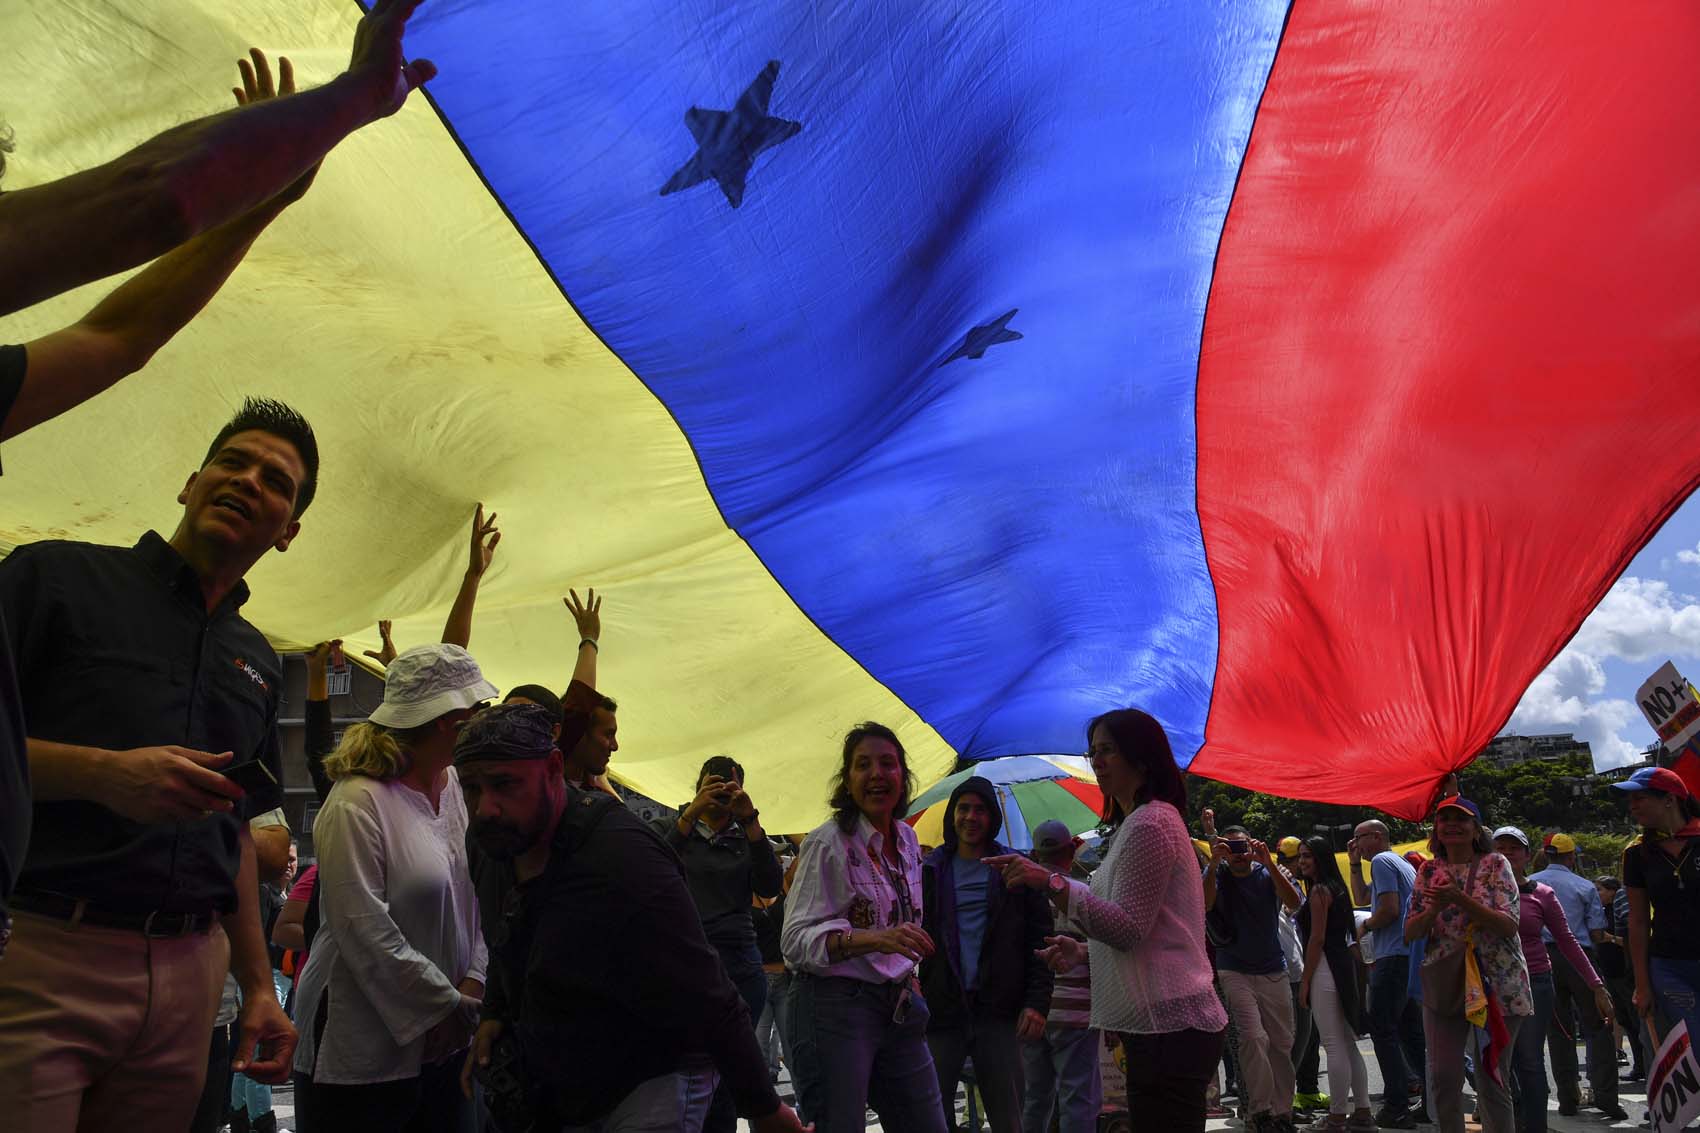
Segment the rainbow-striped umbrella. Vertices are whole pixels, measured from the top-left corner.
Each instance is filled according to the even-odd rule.
[[[950,793],[967,778],[978,775],[993,782],[1004,819],[998,840],[1015,850],[1032,848],[1032,828],[1049,819],[1061,820],[1074,835],[1090,831],[1098,825],[1103,808],[1103,795],[1082,758],[1066,756],[1014,756],[983,761],[939,781],[912,801],[908,820],[924,845],[938,845],[943,839]]]

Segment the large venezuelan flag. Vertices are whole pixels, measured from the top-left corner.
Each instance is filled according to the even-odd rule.
[[[773,829],[816,822],[843,728],[869,716],[899,727],[926,782],[964,757],[1081,750],[1088,716],[1127,703],[1156,713],[1193,771],[1258,789],[1417,814],[1438,778],[1480,748],[1638,548],[1700,480],[1700,145],[1700,6],[1689,3],[1114,2],[561,4],[558,0],[427,0],[408,43],[443,69],[424,99],[346,143],[205,316],[138,378],[9,449],[0,537],[129,540],[144,526],[171,526],[174,494],[230,405],[249,392],[287,397],[317,423],[326,466],[297,546],[257,569],[250,615],[283,644],[349,634],[393,614],[404,645],[433,636],[451,595],[473,501],[496,508],[506,533],[472,644],[497,682],[563,681],[573,635],[557,599],[569,584],[607,591],[603,685],[624,702],[618,773],[652,796],[682,798],[704,755],[739,755]],[[332,0],[65,0],[0,7],[0,108],[19,134],[12,181],[35,182],[107,159],[152,132],[216,107],[247,44],[293,57],[308,82],[339,70],[359,10]],[[108,283],[5,322],[0,338],[22,340],[78,315]]]

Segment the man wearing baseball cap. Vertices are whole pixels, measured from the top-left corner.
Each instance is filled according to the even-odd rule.
[[[774,1093],[746,1006],[704,935],[678,860],[652,829],[609,795],[575,789],[565,782],[563,755],[553,742],[557,716],[541,706],[516,703],[487,708],[468,723],[455,744],[455,764],[471,819],[470,839],[479,852],[472,863],[490,961],[481,1022],[461,1077],[469,1097],[474,1076],[483,1081],[497,1115],[546,1129],[664,1128],[698,1133],[721,1076],[755,1133],[797,1133],[803,1126]],[[575,682],[566,698],[570,703],[584,686]]]
[[[1589,981],[1557,947],[1551,933],[1542,929],[1542,940],[1551,959],[1555,991],[1547,1039],[1560,1115],[1575,1115],[1581,1106],[1580,1079],[1576,1053],[1576,1018],[1579,1013],[1587,1054],[1587,1070],[1595,1108],[1621,1121],[1623,1112],[1617,1101],[1618,1078],[1611,1020],[1599,1013]],[[1567,834],[1554,832],[1543,839],[1548,868],[1529,876],[1532,882],[1549,886],[1555,893],[1569,925],[1591,966],[1600,967],[1595,947],[1606,935],[1607,918],[1595,883],[1577,873],[1576,842]]]

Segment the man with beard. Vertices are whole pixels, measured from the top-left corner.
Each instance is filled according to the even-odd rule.
[[[545,707],[518,703],[492,707],[473,718],[455,743],[455,763],[471,821],[473,869],[491,959],[481,1024],[462,1075],[468,1093],[474,1076],[484,1079],[504,1116],[541,1129],[607,1132],[657,1128],[699,1131],[720,1077],[756,1133],[801,1130],[800,1122],[773,1092],[745,1004],[703,934],[678,860],[651,828],[609,796],[570,787],[553,733],[556,719]],[[594,721],[595,692],[579,681],[568,689],[559,743],[571,748]]]

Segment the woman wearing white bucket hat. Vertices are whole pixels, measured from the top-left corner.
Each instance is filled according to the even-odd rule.
[[[366,723],[350,727],[324,767],[334,783],[313,830],[320,871],[321,926],[297,993],[297,1103],[304,1127],[323,1133],[347,1129],[361,1133],[459,1131],[467,1106],[459,1088],[460,1058],[476,1027],[487,957],[465,854],[466,808],[452,769],[453,743],[463,722],[497,694],[468,653],[457,645],[437,644],[408,649],[388,666],[383,702]]]

